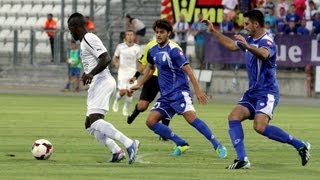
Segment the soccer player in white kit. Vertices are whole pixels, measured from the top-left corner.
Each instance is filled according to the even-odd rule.
[[[95,137],[98,141],[106,146],[111,150],[113,154],[109,162],[118,162],[125,158],[125,152],[116,144],[114,140],[117,140],[123,144],[127,149],[129,160],[129,164],[132,164],[135,160],[139,145],[139,141],[131,139],[118,130],[110,123],[104,120],[104,114],[108,112],[109,108],[109,103],[110,97],[115,89],[116,83],[109,70],[108,67],[111,61],[109,54],[100,39],[95,34],[87,32],[85,25],[85,20],[83,15],[79,13],[73,13],[68,20],[68,27],[72,35],[75,40],[80,40],[80,46],[81,58],[84,69],[84,72],[82,78],[83,85],[89,85],[87,100],[87,110],[85,123],[85,127],[88,132]]]
[[[127,30],[125,33],[125,42],[118,44],[115,51],[113,58],[113,64],[118,68],[118,89],[113,105],[113,111],[116,112],[118,111],[118,107],[119,101],[124,95],[125,97],[125,102],[122,111],[123,116],[128,116],[128,108],[132,101],[132,92],[127,90],[133,85],[129,84],[129,82],[130,78],[134,75],[137,69],[137,63],[141,56],[141,49],[139,45],[135,43],[134,44],[135,37],[135,33],[131,30]]]

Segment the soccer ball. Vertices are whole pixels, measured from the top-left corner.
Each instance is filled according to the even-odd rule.
[[[44,139],[37,139],[32,145],[32,150],[31,150],[33,157],[37,159],[38,160],[47,160],[52,155],[53,151],[53,145],[48,140]]]

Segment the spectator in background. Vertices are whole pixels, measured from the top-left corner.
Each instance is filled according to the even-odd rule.
[[[234,33],[235,31],[234,22],[230,20],[228,15],[227,14],[223,14],[223,19],[221,23],[220,24],[220,31],[223,33]]]
[[[306,27],[306,23],[307,23],[306,19],[302,19],[301,21],[301,25],[297,28],[297,34],[300,35],[309,36],[310,34],[309,28],[308,30]]]
[[[292,35],[297,34],[297,30],[296,23],[294,20],[292,20],[288,22],[288,26],[286,26],[285,30],[285,34],[290,35]]]
[[[275,30],[276,34],[284,34],[286,25],[286,13],[285,8],[281,7],[279,11],[279,13],[276,17],[276,19]]]
[[[277,15],[281,14],[280,13],[280,9],[283,8],[284,8],[285,12],[288,12],[289,8],[289,7],[288,3],[284,0],[279,0],[277,6]]]
[[[187,43],[187,39],[189,28],[189,24],[185,21],[185,17],[182,13],[179,18],[179,21],[176,22],[173,27],[173,31],[176,35],[176,38],[177,42],[180,46],[185,54],[186,54]]]
[[[273,40],[275,36],[275,31],[272,29],[269,21],[265,21],[264,27],[264,31],[268,34],[266,35],[270,36]]]
[[[306,0],[294,0],[293,3],[296,7],[296,12],[299,16],[301,20],[302,19],[306,8]]]
[[[244,13],[250,10],[251,10],[251,0],[239,0],[239,7],[240,13]]]
[[[224,8],[223,13],[226,14],[231,21],[234,21],[236,16],[236,12],[235,11],[238,4],[238,0],[222,0],[221,4],[223,7]]]
[[[141,38],[145,36],[146,32],[146,27],[144,23],[141,20],[131,16],[132,15],[127,14],[125,20],[125,31],[129,30],[133,30],[135,32],[136,36],[135,43],[140,44]]]
[[[254,0],[253,3],[252,7],[253,5],[253,9],[260,10],[258,11],[264,12],[264,0]]]
[[[89,16],[85,16],[86,26],[86,27],[88,31],[89,32],[94,33],[96,29],[95,23],[94,22]]]
[[[313,26],[312,33],[310,34],[317,36],[317,40],[320,41],[320,13],[318,13],[320,12],[316,13],[315,18],[313,21]]]
[[[296,12],[296,6],[293,4],[291,4],[290,7],[290,9],[286,16],[286,21],[289,22],[293,22],[291,21],[295,22],[295,23],[297,26],[300,25],[300,17]]]
[[[205,38],[206,28],[205,24],[202,23],[203,18],[203,14],[199,12],[198,17],[198,21],[194,21],[191,27],[191,33],[194,37],[195,51],[196,58],[199,63],[199,67],[196,68],[203,69],[205,68],[204,57],[204,50]]]
[[[54,42],[55,36],[57,29],[57,22],[54,18],[53,20],[53,14],[49,13],[48,15],[47,13],[47,20],[45,22],[44,27],[43,27],[47,34],[49,38],[51,50],[51,56],[52,54],[51,61],[52,63],[54,60]]]
[[[315,15],[318,11],[317,12],[317,7],[315,3],[313,3],[315,2],[311,0],[309,1],[308,1],[306,9],[304,14],[304,18],[305,18],[307,22],[306,25],[306,27],[311,33],[312,29],[312,21],[315,17]]]
[[[276,18],[274,14],[274,9],[267,9],[268,13],[266,13],[264,18],[265,22],[269,22],[270,28],[273,30],[271,31],[275,31]]]
[[[272,0],[266,0],[266,2],[263,7],[264,7],[264,13],[267,14],[268,14],[270,9],[274,11],[275,7],[275,5]]]
[[[80,92],[80,82],[82,66],[80,55],[80,51],[75,41],[71,41],[70,46],[69,54],[67,62],[68,64],[68,71],[69,69],[68,76],[68,81],[66,85],[65,86],[63,91],[70,91],[73,82],[75,79],[75,86],[73,90],[73,91]]]
[[[313,2],[315,1],[310,0],[307,4],[307,7],[304,14],[305,19],[313,19],[318,11],[317,9],[317,5]]]

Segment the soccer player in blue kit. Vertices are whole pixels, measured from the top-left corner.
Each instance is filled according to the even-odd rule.
[[[262,12],[258,10],[254,10],[244,13],[244,28],[247,32],[248,37],[246,38],[239,34],[234,35],[235,40],[230,39],[229,37],[225,36],[215,29],[212,24],[207,20],[202,21],[207,25],[208,29],[217,40],[220,43],[230,50],[233,51],[241,50],[245,52],[245,60],[249,81],[249,88],[228,116],[229,130],[230,138],[237,154],[237,159],[230,165],[225,168],[230,169],[245,169],[250,167],[250,163],[247,156],[244,144],[244,134],[241,122],[247,119],[253,119],[254,128],[256,132],[273,140],[283,143],[291,144],[297,151],[301,158],[302,166],[305,166],[308,162],[310,158],[310,143],[299,140],[278,127],[269,124],[269,123],[273,116],[273,112],[279,101],[279,92],[278,83],[276,77],[276,46],[274,42],[263,30],[264,20],[264,16]]]
[[[194,89],[197,98],[200,104],[207,104],[208,99],[204,92],[201,89],[192,71],[189,61],[179,47],[175,44],[169,41],[169,37],[172,32],[172,27],[168,21],[163,19],[154,22],[153,29],[155,31],[157,43],[151,47],[147,55],[148,64],[143,77],[138,81],[137,85],[131,87],[131,90],[137,90],[151,77],[156,67],[158,70],[158,80],[161,95],[151,110],[146,122],[147,126],[155,133],[167,139],[172,140],[177,145],[171,156],[179,156],[190,147],[187,142],[176,134],[167,126],[158,122],[164,117],[167,119],[171,119],[176,113],[183,116],[185,120],[202,134],[210,141],[219,158],[225,158],[227,155],[227,150],[215,137],[210,129],[204,121],[197,117],[191,96],[188,78],[189,77]]]

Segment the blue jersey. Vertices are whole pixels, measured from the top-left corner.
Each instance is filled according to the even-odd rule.
[[[158,70],[158,80],[160,88],[161,96],[166,96],[174,98],[175,92],[182,91],[189,91],[189,84],[187,76],[185,72],[181,69],[184,65],[189,63],[188,59],[185,56],[179,47],[179,46],[169,41],[169,43],[163,47],[160,48],[157,44],[150,48],[149,52],[148,50],[147,60],[149,63],[156,66]]]
[[[254,56],[251,52],[247,50],[238,42],[236,43],[241,50],[245,51],[245,62],[249,80],[249,87],[248,92],[253,96],[259,96],[263,94],[273,94],[277,96],[279,95],[279,91],[278,84],[276,77],[276,46],[274,42],[271,37],[269,37],[266,33],[256,40],[251,37],[247,37],[247,43],[258,48],[266,48],[269,52],[269,57],[265,60],[261,60]]]

